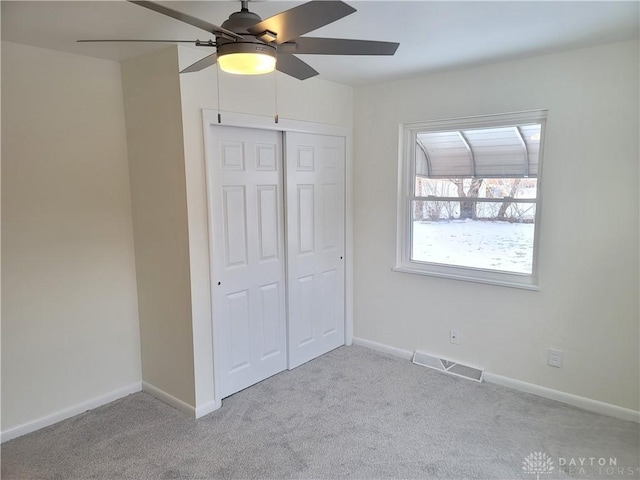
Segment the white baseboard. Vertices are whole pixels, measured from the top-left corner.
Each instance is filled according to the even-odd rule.
[[[197,419],[221,408],[222,404],[221,402],[212,401],[198,407],[195,407],[179,399],[159,388],[147,382],[142,381],[142,390],[184,413]]]
[[[513,389],[551,399],[597,413],[633,422],[640,423],[640,412],[630,409],[584,397],[517,380],[512,378],[486,372],[485,371],[484,376],[485,381]]]
[[[353,344],[358,345],[395,356],[405,359],[411,360],[413,356],[413,352],[406,350],[382,344],[368,340],[360,338],[353,336]]]
[[[141,382],[136,382],[129,385],[100,396],[88,400],[29,422],[10,428],[0,433],[0,442],[4,442],[38,430],[98,407],[106,404],[133,393],[140,392],[142,387]]]
[[[222,407],[222,402],[211,401],[195,409],[195,418],[197,419],[202,417],[217,410]]]
[[[142,381],[142,391],[146,392],[160,400],[190,416],[196,418],[196,408],[193,406],[175,397],[161,389],[149,383]]]
[[[500,385],[505,387],[551,399],[597,413],[633,422],[640,423],[640,411],[638,411],[568,393],[529,383],[484,371],[484,380],[489,383]],[[358,345],[409,360],[413,357],[413,352],[360,338],[354,337],[353,344]]]

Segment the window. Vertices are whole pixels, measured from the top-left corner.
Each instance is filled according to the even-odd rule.
[[[402,143],[400,162],[398,241],[396,270],[400,271],[533,289],[537,287],[536,264],[537,228],[541,163],[546,111],[531,111],[519,113],[455,119],[403,125],[401,129]]]

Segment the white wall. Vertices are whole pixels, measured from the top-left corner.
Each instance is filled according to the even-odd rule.
[[[2,421],[3,432],[46,417],[140,383],[140,357],[133,241],[124,119],[119,63],[112,62],[2,42]]]
[[[637,41],[602,46],[355,89],[355,131],[355,336],[406,350],[418,349],[486,367],[489,372],[639,411],[639,186],[639,94],[639,54]],[[536,292],[393,272],[395,257],[398,127],[401,123],[536,109],[549,108],[543,172],[539,262],[540,292]],[[564,365],[560,370],[546,365],[548,347],[564,350]],[[449,344],[449,328],[459,329],[460,345]]]
[[[122,63],[122,81],[124,94],[135,242],[142,363],[142,378],[145,383],[189,406],[195,405],[190,293],[189,252],[181,110],[177,51],[175,46]]]
[[[216,82],[220,80],[220,110],[273,117],[275,110],[274,76],[241,77],[222,73],[216,76],[216,68],[209,68],[200,72],[180,76],[184,138],[189,231],[190,266],[191,272],[194,355],[197,406],[207,411],[209,406],[213,406],[213,363],[209,269],[208,230],[203,139],[202,109],[218,109]],[[351,87],[314,79],[300,81],[279,73],[277,79],[279,116],[283,118],[352,127],[353,92]],[[202,57],[202,53],[193,49],[179,47],[180,67],[184,68]]]

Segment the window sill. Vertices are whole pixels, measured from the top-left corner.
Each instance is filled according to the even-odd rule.
[[[533,276],[512,274],[482,270],[475,270],[445,266],[434,265],[432,269],[420,268],[410,265],[398,265],[391,270],[397,272],[444,278],[454,280],[471,282],[513,288],[523,289],[533,291],[539,291],[540,287],[535,283],[536,281]]]

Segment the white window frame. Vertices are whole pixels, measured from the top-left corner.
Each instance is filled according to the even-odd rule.
[[[399,136],[398,185],[396,263],[393,271],[503,286],[533,290],[539,290],[538,279],[538,264],[537,257],[540,234],[542,167],[547,110],[533,110],[523,112],[456,118],[416,123],[400,124]],[[532,273],[528,274],[505,272],[469,267],[431,263],[411,260],[412,226],[411,205],[415,187],[415,171],[416,137],[419,132],[434,131],[445,131],[478,128],[515,126],[534,122],[541,124],[541,137],[538,163],[536,205]]]

